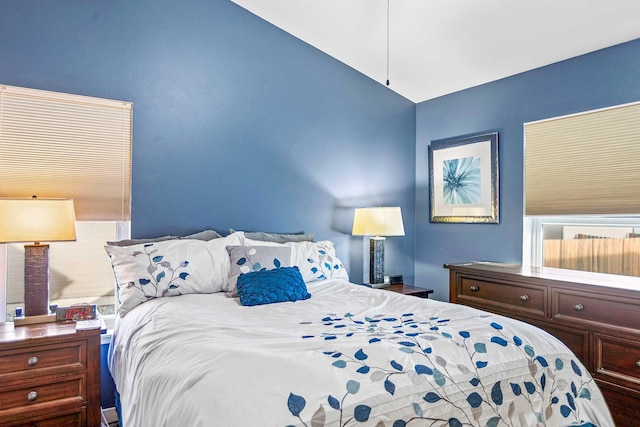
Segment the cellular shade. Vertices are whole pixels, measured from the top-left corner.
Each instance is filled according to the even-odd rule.
[[[132,104],[126,102],[0,85],[0,197],[29,197],[36,194],[39,198],[74,198],[77,220],[106,220],[125,221],[130,219],[131,159]]]
[[[638,164],[640,156],[640,102],[606,109],[593,111],[525,124],[525,215],[607,215],[640,214],[640,174]]]

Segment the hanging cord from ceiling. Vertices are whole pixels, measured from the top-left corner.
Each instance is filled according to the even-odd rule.
[[[389,46],[390,32],[389,28],[390,28],[389,22],[390,22],[389,14],[390,8],[389,6],[390,0],[387,0],[387,41],[386,60],[387,70],[386,68],[387,74],[386,85],[388,86],[390,85],[389,74]]]

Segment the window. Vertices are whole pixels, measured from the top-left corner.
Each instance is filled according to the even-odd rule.
[[[627,276],[640,277],[640,218],[626,217],[556,217],[525,217],[525,246],[523,258],[525,263],[529,259],[531,265]]]
[[[76,226],[77,240],[72,242],[50,242],[49,276],[49,304],[64,306],[86,302],[97,305],[101,315],[114,315],[115,286],[110,262],[104,246],[107,241],[118,240],[129,237],[128,223],[109,221],[77,221]],[[7,260],[7,319],[12,320],[16,307],[24,307],[24,245],[16,243],[6,244]]]
[[[525,124],[525,207],[523,253],[523,264],[628,276],[640,277],[640,181],[636,162],[640,154],[640,102]]]
[[[96,303],[104,313],[113,312],[114,296],[114,281],[108,258],[103,248],[106,241],[129,237],[131,173],[132,103],[126,102],[0,85],[0,197],[28,197],[35,195],[41,198],[73,198],[76,212],[77,242],[51,242],[49,269],[50,277],[50,303],[66,305],[81,302]],[[0,245],[0,315],[5,314],[3,309],[9,304],[6,314],[11,319],[15,306],[22,303],[24,294],[23,275],[24,252],[21,244]]]

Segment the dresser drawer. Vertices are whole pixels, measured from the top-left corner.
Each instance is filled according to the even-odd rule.
[[[588,330],[572,327],[567,327],[549,322],[543,322],[532,320],[528,322],[544,330],[562,341],[566,346],[570,348],[573,352],[584,365],[588,367],[589,359],[589,348],[590,334]]]
[[[60,401],[72,402],[76,401],[81,404],[86,401],[86,388],[84,375],[79,375],[75,376],[70,376],[54,378],[50,378],[48,382],[28,382],[24,384],[19,383],[15,385],[4,388],[0,391],[0,415],[5,411],[14,408],[24,408],[28,411],[36,410],[38,406],[49,402]]]
[[[507,314],[529,315],[535,317],[542,318],[546,316],[545,304],[546,298],[546,288],[532,285],[502,284],[498,282],[493,282],[485,280],[477,280],[472,278],[462,277],[459,284],[457,300],[462,303],[482,308],[489,308]]]
[[[595,344],[594,349],[595,377],[611,382],[620,384],[634,389],[640,391],[640,336],[638,341],[596,333],[595,332],[594,337]]]
[[[46,346],[36,346],[28,348],[0,351],[0,379],[20,375],[43,374],[60,369],[67,370],[74,367],[81,368],[85,365],[86,357],[86,341],[73,341],[68,343]]]
[[[567,290],[561,290],[553,289],[552,292],[553,297],[552,302],[554,318],[562,318],[568,320],[576,320],[582,323],[586,321],[606,325],[614,325],[618,328],[625,328],[636,329],[640,328],[640,310],[638,304],[638,300],[633,300],[611,297],[604,295],[581,292],[580,293]]]

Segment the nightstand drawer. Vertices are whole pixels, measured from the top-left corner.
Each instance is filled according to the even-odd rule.
[[[82,409],[80,410],[76,410],[70,413],[62,415],[54,415],[50,417],[40,415],[26,418],[24,417],[19,417],[11,422],[1,423],[2,427],[80,427],[86,425],[86,410]]]
[[[44,420],[31,422],[24,425],[31,427],[76,427],[83,426],[85,422],[85,416],[83,412],[78,413],[54,418]]]
[[[629,340],[627,339],[600,334],[594,334],[595,342],[595,352],[594,357],[596,377],[612,382],[621,384],[635,389],[640,391],[640,341]]]
[[[544,288],[540,287],[524,285],[514,285],[516,284],[505,285],[495,282],[475,280],[471,278],[462,277],[458,290],[458,302],[462,302],[473,306],[481,307],[488,307],[502,312],[508,315],[509,313],[516,312],[520,314],[526,313],[535,317],[545,317],[546,313],[545,306],[546,294]]]
[[[0,378],[19,375],[29,372],[43,374],[47,371],[62,369],[66,370],[72,367],[82,368],[85,364],[86,356],[86,341],[76,341],[63,344],[39,347],[35,347],[5,351],[0,353]]]
[[[86,400],[85,390],[86,390],[84,374],[73,377],[64,377],[55,379],[51,379],[49,383],[18,384],[12,387],[4,388],[0,392],[0,411],[3,411],[14,408],[30,408],[34,410],[36,406],[50,402],[64,400],[76,400],[81,403]]]
[[[599,294],[577,293],[561,290],[553,290],[553,309],[554,317],[558,318],[573,319],[583,322],[585,321],[625,328],[638,329],[640,326],[640,311],[638,308],[637,301],[631,301],[619,298],[614,298]]]

